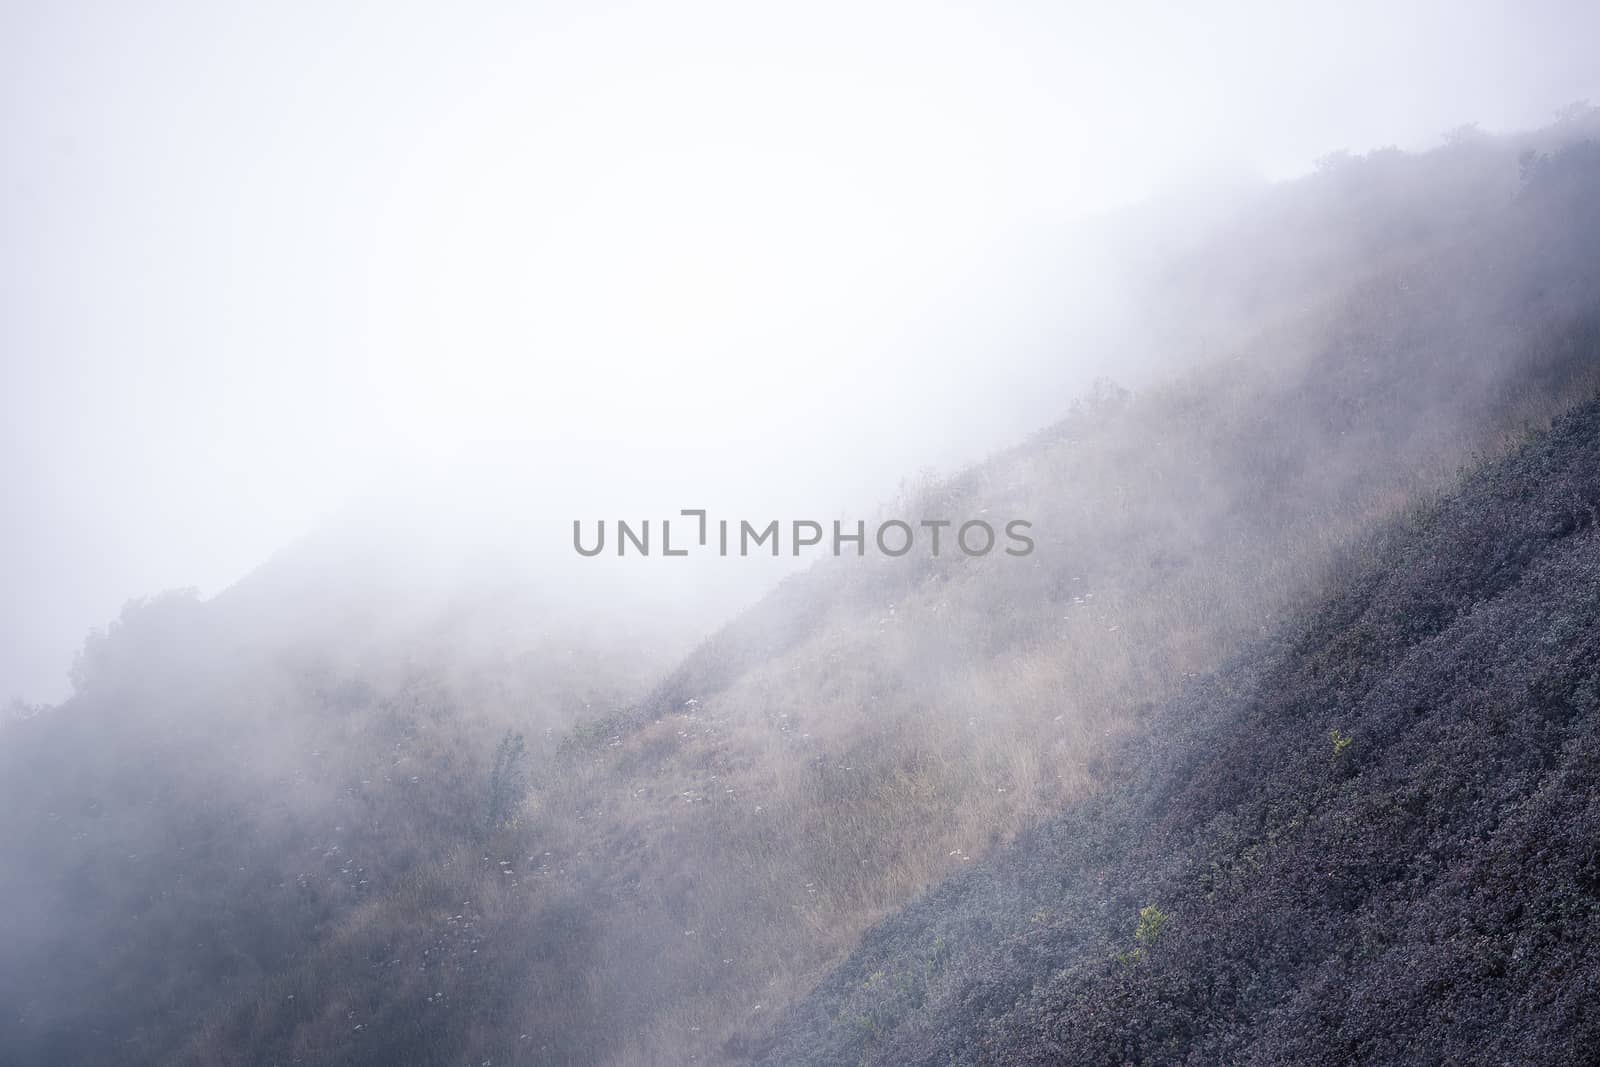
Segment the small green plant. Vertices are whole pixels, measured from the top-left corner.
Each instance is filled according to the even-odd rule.
[[[1336,760],[1342,758],[1353,741],[1353,736],[1344,734],[1337,728],[1333,728],[1328,734],[1333,745],[1332,758]]]
[[[1142,960],[1147,950],[1155,944],[1169,920],[1170,915],[1152,904],[1141,908],[1135,931],[1136,946],[1130,951],[1118,954],[1117,959],[1125,965],[1131,966]]]
[[[1169,915],[1154,905],[1148,905],[1140,910],[1138,923],[1135,933],[1136,941],[1143,947],[1149,947],[1155,943],[1169,919]]]

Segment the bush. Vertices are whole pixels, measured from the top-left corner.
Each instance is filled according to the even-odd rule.
[[[491,833],[508,825],[513,821],[526,789],[522,764],[527,753],[523,734],[508,731],[497,746],[489,783],[486,829]]]

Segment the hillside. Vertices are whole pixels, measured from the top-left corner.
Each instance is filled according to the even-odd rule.
[[[870,931],[860,948],[787,1020],[762,1064],[1440,1063],[1587,1062],[1600,1042],[1600,541],[1600,400],[1468,479],[1457,494],[1388,526],[1347,559],[1336,595],[1165,708],[1111,757],[1105,788]]]
[[[1592,113],[1528,135],[1471,138],[1419,156],[1381,151],[1262,192],[1140,274],[1150,323],[1129,346],[1174,345],[1164,376],[1132,392],[1106,383],[1014,448],[954,477],[912,485],[885,513],[1027,516],[1039,542],[1031,558],[830,559],[791,579],[672,667],[641,659],[627,638],[469,599],[402,620],[379,592],[296,571],[295,557],[215,601],[157,597],[87,644],[71,701],[5,729],[0,766],[0,938],[1,1061],[89,1063],[690,1063],[991,1055],[1046,1055],[1056,1018],[1093,1010],[1113,969],[1099,950],[1132,951],[1130,916],[1153,904],[1171,918],[1128,976],[1167,974],[1151,1041],[1202,1050],[1249,1046],[1211,996],[1250,1008],[1328,946],[1306,946],[1231,992],[1186,987],[1180,947],[1256,929],[1202,921],[1180,878],[1202,827],[1219,893],[1276,892],[1252,871],[1279,861],[1255,842],[1269,825],[1307,826],[1296,767],[1327,797],[1382,772],[1378,709],[1359,709],[1400,639],[1379,629],[1360,647],[1280,661],[1268,649],[1206,683],[1198,682],[1325,601],[1401,580],[1386,562],[1429,530],[1464,530],[1447,502],[1420,535],[1391,525],[1600,386],[1600,125]],[[1260,705],[1316,662],[1350,695],[1348,712],[1312,702],[1255,754],[1231,692]],[[1233,789],[1274,782],[1293,794],[1251,821],[1180,822]],[[1507,506],[1444,567],[1534,545]],[[1234,785],[1193,777],[1193,803],[1159,803],[1228,743]],[[1454,631],[1449,599],[1398,625]],[[1093,881],[1089,896],[1025,873],[1055,868]],[[1354,739],[1332,761],[1329,729]],[[1588,543],[1577,525],[1550,550]]]

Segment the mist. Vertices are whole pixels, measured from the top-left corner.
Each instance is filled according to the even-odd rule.
[[[479,5],[229,9],[199,4],[14,7],[0,15],[3,305],[0,698],[0,1061],[49,1064],[768,1064],[1312,1062],[1574,1061],[1596,1041],[1593,834],[1600,598],[1600,114],[1592,4],[1044,6]]]
[[[540,575],[572,565],[562,550],[569,520],[712,504],[732,512],[830,515],[883,502],[910,472],[959,469],[1042,424],[1099,374],[1132,385],[1161,352],[1151,351],[1114,282],[1127,250],[1102,240],[1108,215],[1177,189],[1188,218],[1200,177],[1207,204],[1263,179],[1295,176],[1334,148],[1426,147],[1463,122],[1497,130],[1539,124],[1564,103],[1599,94],[1585,46],[1600,18],[1587,4],[1332,6],[1292,13],[1261,3],[1182,13],[1155,7],[813,8],[781,17],[728,5],[330,9],[309,4],[252,12],[199,5],[12,7],[5,17],[4,385],[7,613],[0,692],[38,702],[62,698],[73,651],[129,599],[176,586],[217,594],[297,538],[355,526],[387,542],[415,538],[455,564],[492,544],[497,565]],[[772,580],[722,569],[712,581],[728,588],[682,622],[700,630]],[[634,594],[669,576],[657,566],[635,572]]]

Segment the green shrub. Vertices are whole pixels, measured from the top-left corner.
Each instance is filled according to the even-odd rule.
[[[1136,940],[1141,947],[1149,947],[1155,943],[1169,919],[1169,915],[1154,905],[1148,905],[1140,910],[1138,923],[1135,933]]]
[[[1332,758],[1337,760],[1343,757],[1353,741],[1354,736],[1343,734],[1338,728],[1334,728],[1328,733],[1332,744]]]
[[[1142,960],[1147,950],[1155,944],[1171,916],[1152,904],[1141,908],[1135,931],[1136,946],[1130,952],[1120,953],[1115,958],[1124,965],[1131,966]]]

